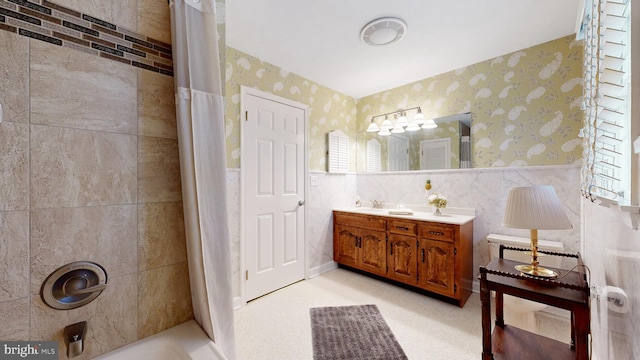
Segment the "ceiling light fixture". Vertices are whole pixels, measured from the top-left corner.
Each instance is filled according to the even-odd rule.
[[[393,17],[383,17],[372,21],[367,24],[361,29],[360,36],[361,41],[367,45],[376,47],[389,45],[398,41],[403,37],[407,29],[406,23],[401,19]]]

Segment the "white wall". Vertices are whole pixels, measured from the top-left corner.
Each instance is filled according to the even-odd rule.
[[[640,281],[638,277],[640,273],[640,231],[632,228],[629,214],[620,212],[617,208],[610,209],[592,203],[586,199],[582,201],[584,234],[584,262],[590,269],[592,286],[597,285],[601,290],[606,286],[622,288],[628,297],[629,311],[623,314],[609,309],[605,294],[598,296],[592,292],[591,315],[591,323],[594,359],[640,359]],[[612,305],[613,310],[620,308]]]

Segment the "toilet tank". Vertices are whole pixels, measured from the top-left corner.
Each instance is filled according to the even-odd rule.
[[[499,246],[501,245],[530,249],[530,239],[528,238],[507,235],[495,234],[488,234],[487,239],[489,246],[489,252],[490,258],[499,257]],[[538,240],[538,249],[547,251],[562,252],[564,251],[564,247],[563,243],[556,241],[542,240]],[[531,263],[531,256],[529,252],[505,251],[504,254],[504,258],[524,263]],[[540,265],[555,268],[560,268],[562,263],[562,257],[558,256],[547,256],[541,253],[538,259],[540,264]]]

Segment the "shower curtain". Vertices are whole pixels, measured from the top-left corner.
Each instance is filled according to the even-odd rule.
[[[233,315],[229,235],[227,218],[226,165],[223,99],[219,59],[214,0],[170,0],[178,136],[186,239],[192,300],[195,319],[229,360],[235,359],[235,345]]]

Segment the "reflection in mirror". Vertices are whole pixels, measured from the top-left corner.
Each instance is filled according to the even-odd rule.
[[[465,113],[433,119],[437,127],[429,129],[422,129],[415,131],[408,131],[386,135],[382,135],[378,132],[358,132],[357,137],[357,144],[358,172],[365,172],[426,170],[445,169],[471,168],[471,144],[470,139],[471,113]],[[370,123],[374,123],[373,118]]]

